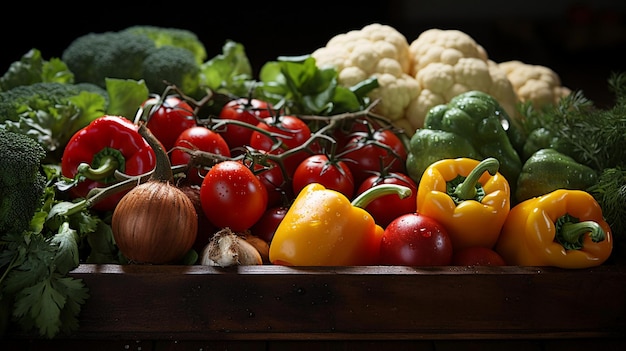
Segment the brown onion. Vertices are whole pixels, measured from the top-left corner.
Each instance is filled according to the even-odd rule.
[[[121,253],[133,263],[154,264],[163,264],[174,263],[183,258],[192,247],[196,239],[198,222],[197,213],[192,202],[184,192],[172,184],[173,176],[169,160],[162,146],[142,123],[138,129],[154,150],[157,160],[154,172],[148,181],[138,185],[129,191],[118,203],[113,213],[111,224],[114,238]]]

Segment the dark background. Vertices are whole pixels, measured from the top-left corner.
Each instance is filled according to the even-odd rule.
[[[548,66],[559,74],[564,85],[576,90],[583,90],[585,94],[600,105],[613,103],[613,96],[608,92],[607,80],[611,72],[626,70],[626,59],[622,52],[626,47],[626,1],[616,0],[542,0],[508,1],[488,0],[480,1],[448,0],[426,1],[396,0],[372,3],[360,1],[260,2],[224,2],[219,4],[207,1],[200,3],[184,1],[112,1],[65,3],[13,3],[13,11],[5,11],[5,20],[0,24],[5,44],[1,55],[0,70],[4,73],[12,61],[17,60],[31,48],[38,48],[46,59],[60,56],[64,48],[75,38],[86,33],[121,29],[134,24],[146,24],[189,29],[196,33],[205,45],[210,58],[220,53],[227,38],[242,43],[256,71],[264,63],[283,55],[296,55],[307,54],[324,45],[332,36],[376,22],[391,25],[406,36],[409,43],[418,37],[421,32],[429,28],[458,29],[467,33],[486,49],[491,59],[497,62],[516,59],[529,63]]]

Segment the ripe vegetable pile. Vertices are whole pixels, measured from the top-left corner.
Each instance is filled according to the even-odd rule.
[[[337,36],[311,54],[268,61],[254,78],[243,45],[229,40],[220,55],[210,59],[193,33],[171,28],[133,27],[118,33],[92,33],[71,43],[61,58],[46,59],[34,48],[0,77],[0,131],[29,140],[3,145],[2,154],[12,154],[19,145],[42,147],[18,149],[41,173],[23,180],[3,170],[1,194],[29,180],[42,196],[1,197],[1,297],[11,320],[48,338],[77,329],[79,308],[89,296],[88,287],[67,274],[81,263],[137,264],[174,264],[223,266],[257,264],[299,266],[378,265],[444,266],[449,265],[520,265],[583,268],[620,262],[625,239],[626,161],[626,76],[617,73],[608,80],[617,98],[614,108],[601,110],[579,92],[561,86],[557,73],[548,68],[516,61],[497,63],[489,60],[486,50],[462,31],[430,29],[411,42],[390,26],[375,24]],[[104,42],[97,59],[82,48]],[[3,157],[1,170],[17,169]],[[116,62],[131,53],[136,60]]]

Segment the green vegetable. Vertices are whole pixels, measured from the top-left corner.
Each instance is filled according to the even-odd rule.
[[[433,163],[442,159],[464,157],[479,159],[479,154],[475,149],[468,139],[460,137],[456,134],[448,131],[421,128],[416,130],[410,139],[409,146],[410,151],[407,155],[406,165],[407,173],[412,179],[419,183],[425,170]]]
[[[252,76],[252,67],[246,54],[244,46],[240,43],[235,42],[228,39],[222,48],[222,53],[208,60],[201,65],[203,84],[208,88],[216,92],[222,93],[227,95],[231,94],[235,96],[248,96],[250,88],[249,84],[254,82]]]
[[[135,25],[124,29],[121,31],[137,35],[149,37],[154,42],[157,48],[165,46],[171,46],[183,48],[191,52],[194,56],[197,63],[200,64],[207,59],[207,53],[204,44],[202,43],[194,32],[185,29],[166,27],[143,25]]]
[[[260,74],[260,81],[255,92],[259,99],[270,102],[277,109],[286,109],[287,113],[295,114],[327,116],[347,112],[353,112],[365,109],[370,101],[366,94],[379,86],[377,78],[367,78],[352,87],[340,86],[338,82],[338,71],[332,67],[322,68],[317,67],[315,59],[308,55],[290,57],[280,56],[277,61],[270,61],[262,66]]]
[[[104,88],[108,78],[140,80],[145,79],[151,93],[162,93],[165,88],[164,80],[176,85],[185,93],[191,95],[196,93],[201,82],[200,67],[207,55],[205,48],[193,32],[182,29],[153,26],[138,26],[129,27],[121,30],[96,33],[89,33],[74,39],[63,51],[61,58],[73,73],[76,82],[85,82],[95,84]]]
[[[144,59],[142,67],[142,76],[150,92],[160,93],[164,91],[170,85],[175,85],[188,95],[194,96],[198,96],[200,82],[200,67],[196,62],[192,52],[180,47],[168,46],[163,46],[153,51]]]
[[[52,165],[42,165],[47,185],[44,190],[29,225],[25,229],[6,232],[2,231],[0,244],[0,306],[7,307],[11,315],[11,320],[25,332],[37,331],[40,336],[52,338],[62,332],[68,334],[78,329],[78,316],[82,306],[88,297],[88,289],[82,280],[69,277],[68,273],[80,264],[80,250],[88,243],[91,252],[86,260],[92,263],[120,263],[117,257],[118,253],[114,247],[110,225],[106,223],[98,216],[90,212],[86,201],[75,203],[66,202],[58,198],[58,192],[54,185],[60,178],[60,167]],[[7,155],[9,151],[2,147],[0,152]]]
[[[426,115],[423,128],[451,133],[455,136],[446,135],[447,143],[438,142],[429,143],[438,146],[446,144],[455,149],[448,152],[455,155],[474,158],[481,160],[488,157],[495,157],[500,163],[500,172],[509,182],[512,187],[516,184],[522,165],[521,160],[505,129],[511,126],[510,118],[505,111],[493,97],[480,91],[471,91],[457,95],[448,103],[433,107]],[[429,157],[429,153],[442,154],[442,150],[422,149],[414,149],[409,148],[409,155],[413,154],[407,162],[407,168],[411,172],[414,179],[419,180],[423,171],[423,166],[429,161],[423,161],[421,157]],[[416,146],[422,145],[424,134],[417,130],[409,144]],[[464,153],[460,148],[466,148]],[[472,147],[462,146],[467,144]]]
[[[53,58],[48,61],[44,60],[39,50],[35,49],[31,49],[27,53],[23,55],[21,59],[12,63],[9,68],[0,79],[0,91],[6,91],[21,85],[28,85],[41,82],[74,83],[74,75],[67,67],[67,65],[58,58]]]
[[[30,136],[43,146],[47,153],[46,162],[58,161],[68,140],[75,132],[88,124],[94,119],[102,115],[106,110],[108,102],[108,93],[104,90],[91,84],[66,84],[50,82],[18,86],[12,89],[0,93],[0,128],[21,133]]]
[[[587,190],[596,200],[600,205],[602,209],[603,215],[611,228],[615,239],[615,245],[614,256],[623,255],[620,257],[622,262],[626,262],[626,223],[626,166],[617,166],[619,167],[607,168],[599,175],[598,182]]]
[[[519,202],[538,196],[546,194],[558,189],[568,189],[587,190],[590,186],[595,185],[598,180],[598,173],[593,169],[577,162],[572,158],[553,149],[546,148],[536,151],[524,164],[517,182],[515,197],[518,203]]]
[[[62,52],[61,59],[75,75],[75,82],[85,82],[94,84],[104,88],[106,78],[121,78],[139,80],[142,75],[143,60],[156,48],[154,41],[144,36],[135,35],[127,32],[104,32],[100,33],[89,33],[74,39]]]
[[[43,194],[46,183],[46,179],[40,170],[40,165],[46,154],[42,146],[32,139],[25,135],[0,129],[0,149],[2,153],[0,160],[0,233],[21,233],[29,228],[31,220],[37,208],[41,206],[40,199]]]

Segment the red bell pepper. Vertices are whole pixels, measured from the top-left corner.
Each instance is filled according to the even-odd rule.
[[[69,190],[72,197],[85,198],[91,189],[105,187],[119,181],[115,177],[115,170],[131,176],[137,176],[153,170],[156,164],[155,153],[144,138],[138,133],[138,126],[128,119],[118,116],[111,116],[105,115],[93,121],[88,125],[74,134],[65,147],[61,163],[62,175],[74,179],[78,182]],[[101,211],[113,210],[119,201],[127,191],[120,191],[94,203],[93,208]]]

